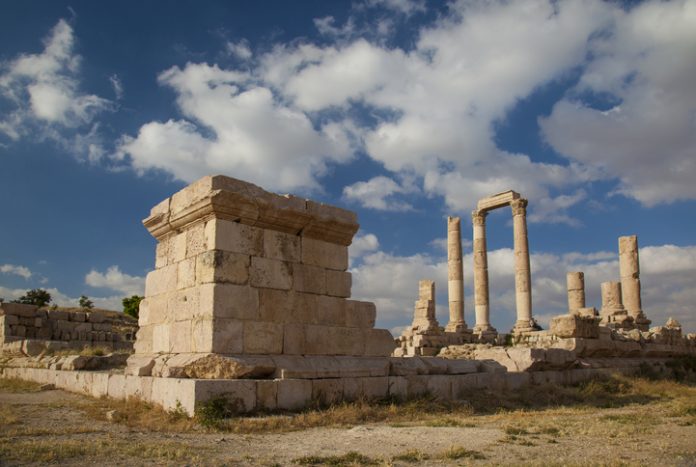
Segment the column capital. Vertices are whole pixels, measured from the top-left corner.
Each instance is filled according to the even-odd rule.
[[[473,211],[472,212],[472,221],[474,225],[485,225],[485,219],[488,213],[487,211],[483,210],[475,210]]]
[[[513,216],[517,216],[519,215],[526,216],[526,209],[528,202],[526,199],[520,198],[521,199],[516,199],[510,202],[511,207]]]

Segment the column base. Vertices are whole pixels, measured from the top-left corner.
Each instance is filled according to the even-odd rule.
[[[462,321],[463,322],[451,322],[447,324],[444,330],[449,333],[459,333],[457,334],[471,333],[472,331],[468,328],[466,323]]]
[[[648,331],[650,325],[652,321],[648,319],[642,311],[635,314],[631,314],[634,321],[635,327],[641,331]]]
[[[497,338],[498,334],[497,330],[491,326],[487,324],[488,325],[476,325],[473,330],[473,335],[478,337],[479,342],[493,342]]]
[[[518,334],[522,333],[538,331],[539,329],[534,320],[521,320],[517,321],[512,330],[512,334]]]

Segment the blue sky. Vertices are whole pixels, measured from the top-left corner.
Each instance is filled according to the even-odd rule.
[[[10,299],[35,286],[50,289],[59,304],[70,305],[83,293],[103,307],[119,307],[121,297],[142,292],[144,275],[154,266],[154,241],[140,223],[153,205],[204,174],[220,173],[256,183],[268,190],[298,194],[356,210],[362,227],[351,249],[354,296],[378,303],[378,325],[397,331],[410,321],[419,278],[436,279],[439,321],[446,325],[446,215],[462,215],[465,258],[466,321],[473,327],[470,213],[478,198],[511,188],[527,197],[535,315],[542,324],[566,310],[565,272],[585,270],[589,306],[600,306],[599,283],[618,279],[617,236],[637,233],[640,242],[644,309],[657,325],[673,315],[692,331],[696,328],[696,183],[696,1],[641,2],[557,1],[479,1],[357,0],[353,2],[43,2],[29,1],[4,5],[0,25],[0,297]],[[514,324],[512,235],[508,210],[490,215],[488,223],[492,324],[505,332]]]

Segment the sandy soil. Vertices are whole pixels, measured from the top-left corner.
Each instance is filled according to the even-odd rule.
[[[687,408],[675,414],[674,401],[664,400],[609,409],[561,408],[470,416],[462,426],[422,426],[417,423],[399,424],[380,423],[338,428],[315,428],[287,433],[253,434],[222,433],[199,429],[192,432],[161,432],[130,428],[123,424],[96,419],[94,413],[99,411],[103,402],[58,390],[13,392],[3,389],[0,393],[0,465],[180,465],[476,465],[696,465],[696,424],[694,420],[696,399],[686,399]],[[353,457],[354,464],[331,456],[340,456],[354,451],[365,457]]]

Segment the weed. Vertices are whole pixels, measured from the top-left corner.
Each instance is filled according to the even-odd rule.
[[[461,447],[451,447],[446,451],[442,453],[440,457],[444,459],[456,460],[465,458],[476,459],[485,459],[485,456],[481,453],[477,451],[473,450],[469,450],[465,448]]]
[[[530,432],[523,428],[509,426],[505,428],[505,433],[508,435],[514,436],[521,435],[526,435]]]
[[[312,466],[317,465],[340,466],[361,466],[378,465],[378,461],[376,460],[353,451],[352,451],[340,456],[306,456],[292,460],[293,464]]]
[[[415,450],[410,450],[406,452],[392,457],[392,461],[417,462],[419,462],[430,459],[429,455],[421,451],[413,449]]]
[[[20,379],[12,378],[6,379],[0,379],[0,391],[12,393],[37,392],[41,391],[41,384],[33,382],[25,381]]]
[[[222,397],[218,397],[210,400],[200,406],[196,411],[196,420],[202,425],[208,427],[217,428],[221,426],[221,421],[232,416],[236,413],[235,406],[226,399]]]

